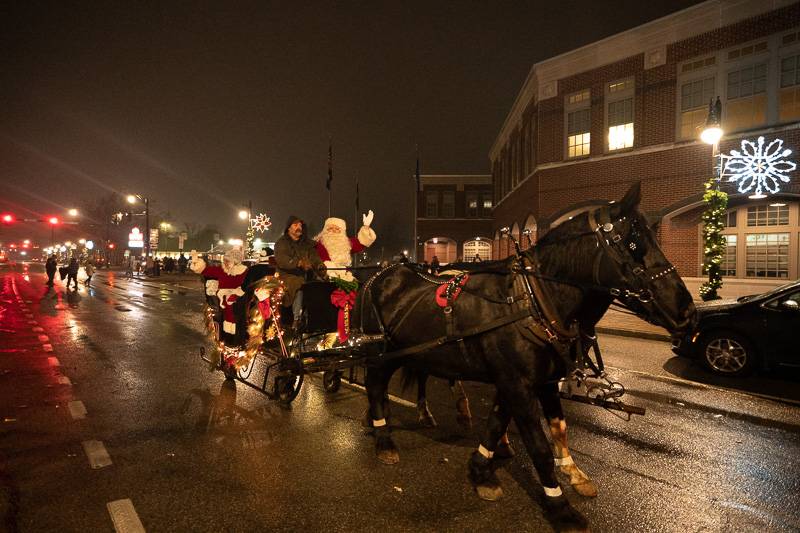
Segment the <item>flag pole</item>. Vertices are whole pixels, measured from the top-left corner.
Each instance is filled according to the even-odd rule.
[[[358,217],[360,208],[359,189],[359,185],[358,174],[356,170],[355,174],[356,192],[355,198],[354,215],[354,219],[353,230],[357,236],[360,228],[358,221]],[[353,263],[354,266],[358,266],[358,259],[359,255],[354,252]]]
[[[414,199],[414,215],[413,228],[414,226],[413,254],[414,262],[418,264],[418,203],[420,187],[420,162],[419,147],[417,143],[416,148],[416,163],[415,176]]]
[[[328,218],[332,217],[332,182],[333,178],[332,161],[332,140],[330,136],[329,139],[328,162],[328,176],[326,182],[326,186],[328,190]]]

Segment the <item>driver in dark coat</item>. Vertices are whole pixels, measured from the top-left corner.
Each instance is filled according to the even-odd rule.
[[[313,275],[323,264],[316,250],[314,241],[308,238],[306,224],[298,217],[290,215],[282,236],[277,241],[275,247],[275,258],[279,275],[284,284],[284,291],[283,306],[291,305],[294,319],[293,328],[297,328],[302,311],[302,291],[299,290],[305,281]]]

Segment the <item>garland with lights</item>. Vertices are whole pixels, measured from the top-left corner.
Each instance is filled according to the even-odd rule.
[[[256,284],[256,291],[262,291],[260,300],[265,300],[269,302],[266,306],[257,304],[250,306],[248,313],[248,338],[245,349],[226,346],[224,342],[220,340],[220,328],[218,323],[214,318],[215,312],[213,308],[206,303],[204,312],[206,329],[213,348],[210,358],[212,362],[210,366],[211,371],[223,368],[223,365],[237,371],[249,366],[259,351],[264,342],[272,340],[277,336],[278,332],[276,322],[280,321],[280,304],[282,300],[284,291],[282,283],[275,286],[277,279],[270,277],[265,277]],[[270,325],[264,327],[268,320]]]
[[[720,190],[718,181],[712,177],[705,185],[705,191],[703,199],[707,206],[701,217],[703,224],[704,254],[703,273],[709,276],[708,281],[703,283],[699,290],[700,296],[703,301],[719,299],[717,291],[722,285],[722,280],[720,269],[726,246],[726,241],[722,234],[724,227],[724,217],[728,203],[728,194]]]
[[[255,232],[252,223],[248,225],[246,234],[245,253],[245,257],[253,257],[254,250],[253,243],[255,239]]]

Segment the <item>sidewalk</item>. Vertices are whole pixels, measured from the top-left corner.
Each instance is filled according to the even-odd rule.
[[[597,325],[596,329],[597,333],[641,338],[653,340],[665,341],[669,342],[670,338],[669,334],[664,328],[653,325],[644,321],[636,316],[610,309],[604,316]]]

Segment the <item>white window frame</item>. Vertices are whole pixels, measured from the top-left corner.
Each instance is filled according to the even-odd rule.
[[[617,80],[605,84],[604,126],[604,139],[606,152],[617,152],[623,150],[633,149],[635,144],[635,77],[630,77]],[[630,124],[631,132],[630,145],[626,144],[612,148],[611,143],[611,129],[609,117],[609,113],[611,105],[629,99],[631,100],[631,121],[620,126],[626,126]],[[628,85],[624,89],[612,91],[612,88],[624,84]]]
[[[694,132],[697,134],[683,137],[681,133],[682,109],[682,89],[685,84],[697,82],[709,78],[713,79],[714,84],[713,99],[719,94],[719,78],[718,68],[719,58],[716,58],[714,64],[694,70],[685,74],[681,74],[683,65],[707,59],[715,56],[706,56],[703,58],[696,57],[682,63],[678,67],[678,77],[676,89],[676,131],[676,139],[680,141],[691,140],[695,140],[699,138],[700,131]],[[708,106],[708,102],[704,102],[702,107],[693,107],[686,111],[695,111],[699,109],[707,110]]]
[[[592,101],[591,89],[586,88],[564,96],[564,160],[571,160],[585,158],[591,156],[591,126],[592,122],[591,111],[591,99]],[[588,152],[572,156],[569,155],[569,140],[570,136],[569,129],[569,114],[584,110],[588,110],[589,114],[589,130],[581,135],[589,135]],[[586,97],[577,102],[571,102],[569,100],[586,93]]]

